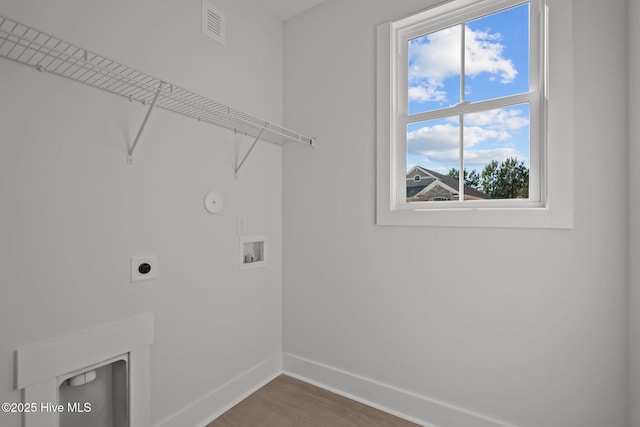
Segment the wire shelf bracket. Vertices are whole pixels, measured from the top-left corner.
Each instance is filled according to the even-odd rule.
[[[127,159],[129,164],[133,164],[133,153],[139,141],[141,135],[145,127],[151,113],[155,105],[161,90],[162,90],[163,82],[160,82],[158,89],[148,110],[137,134],[133,144],[129,147]]]
[[[255,139],[254,141],[240,162],[238,163],[236,158],[235,176],[237,179],[238,173],[239,171],[250,154],[259,140],[261,136],[265,129],[266,128],[263,128]]]
[[[128,162],[132,163],[133,155],[152,111],[157,107],[169,111],[255,138],[253,145],[243,159],[235,167],[237,173],[257,142],[261,140],[279,145],[297,143],[313,148],[316,142],[315,138],[305,136],[297,132],[245,113],[201,95],[139,71],[78,46],[0,15],[0,57],[13,61],[118,95],[145,105],[150,105],[133,144],[128,149],[127,156]]]

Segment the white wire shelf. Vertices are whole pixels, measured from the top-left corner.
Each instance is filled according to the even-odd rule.
[[[315,139],[297,132],[245,113],[178,86],[136,70],[100,55],[0,15],[0,57],[33,67],[39,71],[44,71],[118,95],[151,106],[136,140],[129,153],[131,155],[153,106],[225,128],[244,135],[276,144],[299,143],[312,147]]]

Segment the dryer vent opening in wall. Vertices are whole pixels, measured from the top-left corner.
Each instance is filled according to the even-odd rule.
[[[202,0],[202,32],[206,35],[224,46],[226,42],[225,38],[226,28],[226,18],[223,12],[213,6],[212,0]]]

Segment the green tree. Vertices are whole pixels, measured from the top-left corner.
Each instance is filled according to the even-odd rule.
[[[470,173],[465,169],[463,171],[465,184],[476,189],[480,189],[480,185],[481,185],[480,181],[481,179],[480,175],[474,168]],[[459,179],[459,170],[454,168],[453,168],[448,172],[448,176],[457,180]]]
[[[482,172],[480,180],[481,181],[482,191],[494,199],[503,199],[528,198],[529,192],[529,169],[525,166],[523,161],[518,161],[516,157],[511,157],[500,163],[494,159],[486,165]]]

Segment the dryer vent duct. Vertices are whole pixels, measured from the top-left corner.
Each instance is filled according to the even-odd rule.
[[[226,18],[223,12],[213,6],[212,0],[202,0],[202,32],[209,37],[224,46],[226,42],[225,32],[226,34]]]

